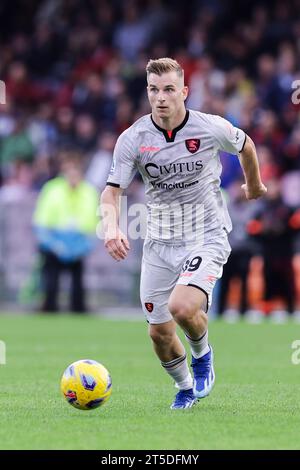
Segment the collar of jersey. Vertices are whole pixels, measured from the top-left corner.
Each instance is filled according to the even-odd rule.
[[[170,136],[167,130],[162,128],[157,124],[154,121],[152,116],[151,114],[151,119],[154,126],[161,132],[162,132],[167,142],[174,142],[177,132],[184,127],[187,122],[189,118],[189,112],[190,111],[186,110],[186,114],[184,119],[181,124],[172,130]]]

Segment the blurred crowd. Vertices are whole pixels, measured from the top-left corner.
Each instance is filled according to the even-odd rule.
[[[220,311],[224,313],[262,309],[299,311],[300,305],[298,278],[299,267],[300,191],[300,104],[292,101],[293,85],[300,77],[300,0],[274,1],[192,0],[188,3],[177,0],[18,0],[14,2],[3,0],[0,6],[0,77],[6,84],[6,105],[0,105],[0,200],[17,200],[28,192],[39,192],[45,183],[59,174],[59,153],[72,149],[81,154],[81,161],[86,179],[100,191],[104,186],[111,163],[112,153],[117,136],[142,115],[150,111],[145,91],[145,66],[149,59],[167,56],[175,57],[184,68],[186,82],[190,89],[186,107],[222,116],[248,133],[256,144],[264,183],[271,188],[266,200],[246,206],[239,189],[243,177],[237,158],[222,154],[223,172],[222,184],[228,200],[236,228],[231,237],[233,252],[220,293]],[[258,303],[260,289],[264,291],[264,299],[285,299],[268,307]],[[229,285],[236,275],[241,283],[239,301]],[[139,195],[141,182],[137,176],[133,190]],[[270,259],[276,264],[270,268]],[[247,288],[253,284],[250,295]]]

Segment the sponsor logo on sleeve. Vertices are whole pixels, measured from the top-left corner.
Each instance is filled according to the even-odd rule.
[[[109,174],[112,175],[115,171],[115,157],[112,162],[112,163]]]

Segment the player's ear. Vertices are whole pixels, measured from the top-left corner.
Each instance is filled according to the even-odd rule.
[[[184,86],[182,91],[184,99],[185,101],[188,95],[189,91],[189,90],[188,86]]]

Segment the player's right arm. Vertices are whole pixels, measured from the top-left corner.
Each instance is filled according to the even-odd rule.
[[[121,188],[107,185],[101,196],[101,208],[103,228],[105,237],[104,244],[109,253],[115,260],[119,261],[125,259],[130,248],[130,246],[127,238],[119,228],[120,197],[123,191]]]
[[[115,146],[112,166],[108,178],[106,187],[101,196],[101,206],[102,220],[105,237],[105,246],[112,257],[118,261],[125,259],[130,247],[127,237],[122,232],[119,227],[120,200],[123,190],[127,188],[132,180],[136,171],[136,157],[137,153],[136,144],[136,140],[133,127],[131,127],[121,134]]]

